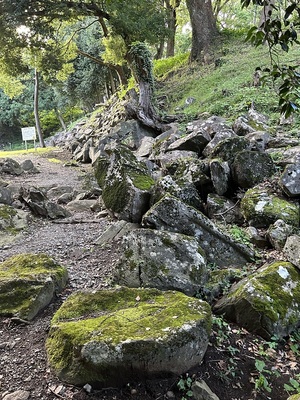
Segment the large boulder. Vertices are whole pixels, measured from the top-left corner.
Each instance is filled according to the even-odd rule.
[[[233,176],[234,181],[241,187],[247,189],[252,187],[263,181],[267,178],[272,176],[275,172],[275,166],[270,155],[257,151],[251,151],[245,150],[238,153],[235,158],[232,166]]]
[[[138,229],[131,232],[123,238],[123,255],[117,265],[115,279],[117,283],[131,287],[153,287],[164,290],[168,289],[172,289],[181,291],[188,295],[195,295],[206,281],[207,277],[206,258],[204,253],[196,239],[181,234],[164,231],[157,231],[149,229]]]
[[[1,233],[5,232],[10,233],[14,233],[27,227],[28,223],[28,213],[22,210],[17,209],[11,206],[0,204],[0,229]]]
[[[161,230],[182,233],[188,236],[194,236],[198,241],[201,247],[205,252],[209,262],[215,263],[220,267],[234,266],[239,267],[250,261],[253,256],[253,252],[248,247],[237,242],[228,234],[222,231],[201,212],[186,204],[171,195],[166,194],[163,198],[150,209],[144,216],[142,222],[142,226]]]
[[[286,167],[282,174],[280,178],[280,183],[283,190],[287,196],[292,197],[300,197],[300,162],[297,164],[293,164],[286,166]]]
[[[0,173],[3,173],[13,175],[21,175],[23,171],[21,166],[16,160],[9,158],[2,158],[4,159],[0,159]]]
[[[188,297],[177,291],[160,291],[156,289],[133,289],[122,287],[121,288],[94,292],[78,292],[69,297],[53,317],[46,345],[50,365],[59,378],[71,384],[82,385],[88,383],[95,387],[119,387],[131,381],[141,380],[159,376],[177,376],[201,362],[207,348],[211,326],[211,312],[208,304],[198,299]]]
[[[241,211],[246,220],[252,225],[256,227],[264,227],[268,228],[270,224],[274,223],[276,220],[280,219],[290,225],[298,227],[299,225],[299,204],[288,201],[275,195],[260,187],[254,187],[254,188],[247,190],[241,202]]]
[[[213,159],[210,163],[211,181],[212,179],[213,186],[215,190],[218,195],[222,195],[226,193],[228,191],[231,174],[230,168],[227,161],[222,161],[222,159]]]
[[[207,206],[207,214],[209,218],[223,222],[231,224],[240,224],[244,222],[244,219],[240,211],[239,205],[230,200],[223,196],[219,196],[218,194],[208,194],[206,206]]]
[[[52,219],[56,219],[68,217],[71,215],[68,210],[59,205],[54,202],[49,200],[44,191],[38,188],[34,187],[30,187],[30,188],[22,190],[21,197],[26,204],[32,212],[35,215],[43,217]]]
[[[10,258],[0,264],[0,315],[16,316],[25,320],[32,320],[38,313],[38,312],[49,304],[55,294],[61,291],[65,285],[67,280],[67,270],[45,254],[21,254]]]
[[[121,218],[130,222],[140,222],[143,214],[149,208],[150,190],[155,181],[150,176],[144,163],[138,161],[132,152],[125,147],[121,145],[111,150],[109,158],[105,157],[99,157],[95,165],[95,174],[98,184],[102,190],[102,198],[106,207]]]
[[[231,288],[229,293],[218,301],[213,310],[218,314],[224,315],[229,320],[235,322],[246,329],[267,339],[275,335],[281,337],[287,336],[300,325],[300,272],[294,265],[288,262],[280,261],[262,267],[252,275],[245,278]]]
[[[169,175],[166,176],[157,181],[153,187],[151,191],[151,195],[150,204],[153,205],[158,201],[167,193],[171,194],[179,199],[195,208],[199,209],[203,209],[203,203],[195,186],[193,183],[183,179],[176,181]]]
[[[300,235],[292,235],[287,238],[283,251],[288,260],[300,269]]]

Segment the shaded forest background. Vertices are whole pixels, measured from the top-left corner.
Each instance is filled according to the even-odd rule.
[[[21,127],[40,124],[42,137],[46,137],[74,123],[80,118],[93,112],[96,106],[109,98],[115,93],[122,97],[131,88],[141,89],[141,79],[154,86],[154,107],[162,114],[181,112],[189,120],[204,112],[234,118],[248,109],[251,103],[276,122],[282,111],[298,111],[298,95],[297,86],[299,82],[297,48],[290,45],[297,42],[297,28],[299,21],[299,6],[292,0],[286,2],[284,9],[279,1],[215,0],[211,2],[170,0],[160,1],[134,1],[124,7],[123,1],[90,2],[64,1],[59,3],[51,1],[31,2],[2,1],[1,6],[1,26],[0,115],[0,144],[2,148],[21,145]],[[140,77],[132,56],[136,43],[143,43],[138,49],[147,49],[148,53],[140,53],[145,65],[137,67],[145,70],[149,67],[150,74],[146,77]],[[293,123],[297,127],[297,115]],[[148,58],[153,65],[147,66]],[[153,92],[150,87],[151,102]]]

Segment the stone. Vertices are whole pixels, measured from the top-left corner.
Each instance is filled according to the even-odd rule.
[[[273,248],[281,252],[283,248],[287,239],[292,233],[294,228],[281,219],[279,219],[270,225],[267,231],[267,237],[269,241]]]
[[[157,155],[149,157],[150,160],[155,162],[163,168],[164,168],[169,164],[175,161],[181,160],[185,160],[198,159],[198,155],[197,153],[193,151],[181,150],[173,150],[165,153],[161,153]]]
[[[68,201],[67,208],[68,210],[73,211],[79,212],[90,211],[94,208],[94,210],[97,204],[97,200],[89,199],[84,199],[82,200],[73,200],[69,202]]]
[[[255,129],[249,125],[249,118],[248,120],[247,116],[241,116],[236,119],[233,124],[233,127],[232,127],[235,133],[239,136],[244,136],[255,131]]]
[[[219,400],[219,397],[211,391],[210,387],[207,385],[205,381],[201,380],[196,380],[192,385],[191,389],[192,389],[193,394],[193,398],[196,400]]]
[[[24,189],[21,195],[23,200],[30,209],[35,215],[47,218],[54,219],[69,217],[71,213],[61,206],[49,200],[43,191],[38,188],[32,187],[27,189]]]
[[[24,229],[28,226],[28,213],[22,210],[19,210],[11,206],[5,205],[0,205],[0,230],[2,234],[4,232],[12,234]]]
[[[300,319],[299,315],[300,311],[300,274],[298,269],[294,265],[289,262],[283,261],[278,261],[260,268],[253,274],[243,279],[232,287],[228,294],[219,300],[214,307],[214,312],[219,315],[223,315],[227,319],[238,324],[253,333],[268,339],[275,335],[281,338],[287,336],[299,326]]]
[[[2,204],[11,205],[13,201],[13,198],[11,190],[7,187],[3,186],[0,186],[0,204]]]
[[[240,224],[244,222],[244,219],[240,211],[238,202],[235,203],[223,196],[218,196],[220,195],[212,193],[207,196],[206,210],[207,208],[207,214],[210,219],[216,220],[227,223],[232,224]]]
[[[52,200],[61,197],[61,196],[66,194],[70,194],[73,192],[74,188],[70,186],[66,185],[64,186],[55,186],[51,188],[47,191],[47,197]]]
[[[220,141],[215,147],[212,151],[210,155],[211,158],[218,158],[229,163],[230,166],[233,163],[235,158],[238,153],[249,148],[250,144],[246,138],[242,137],[232,136]]]
[[[195,159],[191,159],[185,158],[187,159],[177,159],[170,163],[165,165],[165,169],[167,173],[174,177],[176,181],[180,180],[181,181],[187,181],[193,183],[197,189],[201,189],[204,185],[210,184],[211,181],[208,175],[209,173],[209,165],[203,160]]]
[[[25,320],[32,320],[38,313],[38,312],[49,304],[55,294],[61,291],[65,285],[67,280],[67,270],[45,254],[21,254],[16,256],[11,257],[0,264],[0,315],[5,316],[15,316]]]
[[[210,163],[211,179],[215,190],[218,195],[222,195],[224,194],[228,191],[230,180],[231,175],[230,168],[227,162],[220,159],[213,159]]]
[[[206,258],[196,239],[181,234],[164,231],[157,231],[149,229],[138,229],[132,231],[123,237],[122,248],[122,256],[116,266],[115,281],[116,283],[130,287],[154,287],[158,289],[165,290],[169,289],[181,291],[187,295],[193,296],[198,292],[200,287],[206,282],[207,278]]]
[[[112,150],[109,158],[102,157],[98,158],[97,162],[94,167],[96,179],[98,184],[102,190],[102,198],[106,207],[120,218],[130,222],[139,223],[143,215],[149,207],[150,194],[150,190],[154,183],[154,181],[149,174],[145,164],[137,160],[133,153],[124,146],[119,145],[118,147]]]
[[[271,157],[266,153],[258,152],[254,151],[244,150],[237,154],[232,165],[233,179],[237,183],[239,187],[246,189],[250,188],[262,182],[267,178],[271,177],[276,171],[275,166]]]
[[[178,198],[184,202],[197,209],[202,210],[203,208],[203,203],[195,186],[192,182],[181,179],[176,182],[170,175],[166,175],[155,183],[151,191],[150,205],[154,204],[158,201],[167,193],[168,193]]]
[[[35,174],[39,173],[39,172],[38,168],[35,167],[33,163],[29,158],[28,160],[24,160],[21,164],[21,167],[24,172],[31,174]]]
[[[200,132],[195,131],[197,132],[192,132],[178,139],[174,142],[168,146],[167,151],[178,150],[183,150],[192,151],[197,153],[201,155],[203,150],[207,144],[208,144],[211,139],[210,135],[204,131]]]
[[[251,243],[252,243],[259,248],[267,248],[269,244],[268,241],[265,236],[262,236],[255,227],[251,226],[250,226],[246,228],[246,232],[248,236]]]
[[[268,228],[270,224],[273,224],[276,220],[281,219],[288,224],[297,227],[299,226],[299,204],[297,204],[279,197],[256,185],[255,187],[247,190],[241,201],[240,208],[241,206],[241,211],[245,219],[252,225],[258,228]]]
[[[269,128],[269,118],[266,116],[260,113],[256,110],[255,109],[253,105],[252,104],[248,111],[248,116],[249,124],[256,130],[268,130]]]
[[[208,261],[215,263],[220,267],[225,267],[234,266],[239,267],[250,261],[254,254],[248,247],[239,243],[232,238],[229,234],[222,231],[211,221],[203,214],[199,211],[168,194],[166,194],[163,198],[150,209],[144,216],[142,220],[142,226],[154,229],[181,233],[190,236],[194,236],[198,241],[202,249],[205,251]]]
[[[4,159],[0,159],[0,173],[4,173],[12,175],[21,175],[23,171],[22,168],[18,162],[13,159],[9,158],[2,158]]]
[[[286,166],[280,178],[279,182],[282,189],[286,195],[293,198],[294,197],[300,197],[300,162],[297,164],[293,164]]]
[[[268,132],[264,131],[255,131],[251,133],[250,133],[245,136],[250,143],[252,151],[253,150],[257,150],[263,152],[268,146],[271,140],[271,136]]]
[[[296,267],[300,269],[300,236],[298,235],[292,235],[287,238],[283,251],[288,260],[289,261],[295,265]]]
[[[141,157],[145,157],[149,156],[152,152],[154,143],[155,143],[155,138],[147,136],[141,140],[141,141],[140,145],[136,151],[135,154],[137,158]]]
[[[218,144],[226,139],[238,136],[230,129],[226,129],[226,130],[219,131],[215,134],[213,138],[207,145],[204,149],[203,151],[203,155],[207,157],[209,156],[216,157],[217,157],[217,155],[213,153]]]
[[[211,310],[207,303],[175,291],[160,291],[156,289],[136,289],[121,287],[114,289],[90,292],[77,292],[68,297],[59,310],[54,314],[46,344],[47,353],[50,366],[60,379],[73,385],[84,385],[87,381],[93,387],[121,387],[128,382],[167,376],[177,376],[201,362],[207,348],[211,327]]]
[[[1,399],[4,400],[27,400],[30,396],[30,391],[20,390],[15,391],[15,392],[4,395],[5,396]]]

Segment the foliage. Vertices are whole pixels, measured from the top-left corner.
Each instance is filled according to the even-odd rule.
[[[300,77],[299,65],[281,63],[278,59],[280,51],[289,52],[293,45],[299,45],[297,29],[300,27],[300,6],[298,0],[290,0],[286,1],[284,8],[281,8],[281,2],[277,1],[271,2],[263,2],[260,0],[253,0],[252,3],[261,7],[261,19],[258,25],[251,28],[248,33],[247,38],[250,42],[256,46],[267,44],[269,49],[271,68],[266,68],[265,71],[277,85],[277,89],[279,97],[279,104],[282,113],[287,117],[300,108],[300,95],[299,91]],[[244,8],[248,7],[252,0],[240,0]]]
[[[186,65],[188,60],[189,54],[187,53],[183,53],[185,54],[179,54],[173,57],[170,57],[165,59],[155,60],[154,63],[154,73],[155,77],[159,78],[163,78],[169,73],[173,70],[176,70],[182,66]]]
[[[190,377],[188,373],[180,377],[180,379],[177,383],[177,386],[179,390],[183,395],[181,398],[181,400],[187,400],[187,399],[192,397],[193,395],[192,387],[193,381],[192,377]]]

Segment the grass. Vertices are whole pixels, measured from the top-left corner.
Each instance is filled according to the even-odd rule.
[[[42,148],[30,149],[26,150],[24,149],[20,150],[16,150],[0,151],[0,158],[9,158],[15,156],[25,155],[30,154],[37,154],[37,155],[49,153],[51,151],[55,150],[55,148],[53,147],[45,147],[47,148]]]
[[[276,94],[276,88],[272,86],[271,82],[267,82],[264,86],[253,86],[253,76],[257,67],[263,69],[270,66],[267,46],[256,48],[245,42],[244,35],[240,37],[235,36],[223,35],[218,40],[213,49],[214,53],[208,64],[190,64],[186,61],[184,67],[181,59],[174,74],[174,63],[167,62],[172,66],[172,72],[168,75],[164,69],[164,78],[157,77],[159,84],[158,95],[165,95],[168,99],[167,113],[179,112],[185,114],[187,120],[197,117],[206,111],[211,115],[218,115],[224,117],[230,121],[234,121],[239,116],[247,112],[253,101],[257,110],[270,117],[271,123],[277,123],[279,117],[278,98]],[[300,58],[295,49],[292,48],[290,52],[282,55],[281,59],[286,63],[291,62],[295,63]],[[195,100],[189,105],[185,104],[187,97]]]

